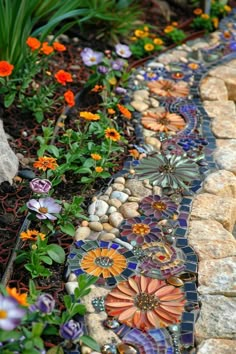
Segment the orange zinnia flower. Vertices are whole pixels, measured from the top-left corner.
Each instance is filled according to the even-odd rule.
[[[35,161],[33,165],[34,167],[42,170],[45,171],[48,169],[55,170],[58,165],[56,162],[56,159],[54,158],[43,156],[44,157],[39,157],[37,161]]]
[[[27,293],[24,293],[20,294],[15,287],[13,288],[11,288],[7,286],[6,289],[7,292],[9,296],[10,296],[16,300],[20,305],[24,306],[28,306],[29,304],[27,302]]]
[[[62,44],[58,42],[54,42],[53,45],[54,50],[59,51],[57,52],[61,52],[66,51],[66,47]]]
[[[98,161],[102,159],[101,155],[94,153],[90,155],[92,159],[95,159],[93,160]]]
[[[108,108],[108,114],[112,114],[111,115],[116,113],[116,111],[114,109],[110,108]]]
[[[67,82],[71,82],[73,81],[72,78],[71,74],[63,70],[59,70],[55,75],[55,77],[58,83],[59,83],[65,86]]]
[[[192,12],[196,15],[201,15],[203,11],[202,10],[201,8],[197,8]]]
[[[117,129],[111,128],[107,128],[105,131],[105,137],[113,141],[119,141],[120,139],[120,134],[115,130]]]
[[[95,170],[97,173],[101,173],[103,170],[103,168],[101,166],[97,166],[96,168],[95,166]]]
[[[6,61],[0,61],[0,77],[5,77],[11,75],[12,72],[14,68],[15,67],[8,62]]]
[[[95,85],[93,89],[92,88],[91,92],[101,92],[102,91],[104,87],[101,85]]]
[[[67,90],[64,94],[64,97],[67,104],[71,107],[75,105],[75,101],[74,94],[71,90]]]
[[[25,241],[28,240],[37,241],[37,236],[39,236],[42,241],[45,240],[46,235],[37,231],[38,230],[31,230],[29,229],[24,232],[21,232],[20,237],[21,239]]]
[[[117,317],[118,321],[125,324],[130,327],[134,327],[143,331],[147,331],[154,328],[166,327],[171,324],[175,324],[180,322],[182,314],[184,310],[185,299],[183,290],[172,285],[168,285],[165,281],[141,276],[134,276],[125,281],[118,284],[108,295],[105,300],[105,305],[108,316]]]
[[[45,54],[46,55],[48,55],[52,53],[54,49],[53,48],[53,47],[48,45],[48,42],[43,42],[42,45],[41,52]]]
[[[128,119],[131,119],[132,116],[130,111],[124,106],[120,104],[117,104],[117,106],[119,110],[122,114],[122,115]]]
[[[27,41],[26,42],[28,46],[32,49],[32,51],[39,49],[41,45],[41,42],[36,38],[32,37],[28,37]]]
[[[96,121],[100,119],[100,116],[98,114],[94,114],[90,112],[84,111],[82,112],[80,112],[80,117],[86,119],[84,120],[92,121]]]

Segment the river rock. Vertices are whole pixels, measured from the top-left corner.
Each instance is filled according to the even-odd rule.
[[[234,116],[228,116],[224,115],[224,119],[220,118],[217,118],[213,119],[212,126],[212,131],[217,138],[223,138],[227,139],[232,138],[236,138],[236,115]]]
[[[103,223],[109,222],[108,221],[108,215],[102,215],[104,216],[100,217],[100,222]]]
[[[112,186],[113,190],[122,191],[123,191],[125,187],[124,188],[124,184],[118,183],[114,183]]]
[[[111,186],[109,186],[106,190],[104,194],[110,196],[110,194],[111,194],[113,190]]]
[[[207,220],[212,219],[217,221],[221,223],[228,231],[232,232],[235,223],[236,217],[236,202],[233,198],[225,197],[221,197],[207,193],[203,193],[196,196],[193,202],[191,217],[193,219],[202,219]]]
[[[105,233],[101,233],[99,237],[99,240],[107,241],[111,241],[115,239],[116,237],[117,236],[112,233],[107,233],[107,232]]]
[[[235,354],[236,342],[236,340],[222,339],[218,339],[213,338],[202,341],[201,343],[197,349],[197,353],[195,354]]]
[[[205,192],[217,195],[223,197],[231,197],[235,198],[236,196],[236,177],[232,172],[224,170],[219,170],[217,171],[212,173],[206,177],[203,187]]]
[[[119,209],[119,210],[124,217],[125,218],[132,218],[138,216],[140,216],[140,213],[137,211],[139,207],[139,204],[135,202],[125,202]]]
[[[109,217],[109,223],[116,228],[118,228],[124,219],[121,213],[117,212],[112,213]]]
[[[89,221],[94,222],[95,222],[99,221],[99,217],[96,215],[89,215]]]
[[[120,200],[122,204],[123,203],[127,201],[125,200],[127,200],[129,196],[125,193],[118,191],[113,191],[111,194],[111,195],[110,199],[114,199],[113,198]]]
[[[114,183],[118,183],[125,184],[125,178],[123,177],[116,177],[114,181]]]
[[[203,295],[200,297],[201,303],[201,308],[200,315],[196,323],[195,328],[195,332],[197,341],[200,342],[205,339],[211,338],[215,338],[236,339],[236,297],[228,297],[221,295]]]
[[[94,214],[100,217],[106,214],[107,211],[109,206],[108,205],[105,201],[101,200],[96,200],[89,206],[88,211],[88,213],[92,215]]]
[[[113,226],[108,223],[103,223],[103,230],[109,232],[113,229]]]
[[[146,111],[149,107],[150,106],[146,103],[142,101],[134,100],[135,101],[131,101],[130,105],[131,103],[131,105],[136,111],[141,112]]]
[[[231,233],[226,230],[220,223],[214,220],[207,220],[207,222],[204,220],[191,220],[189,229],[188,238],[190,246],[192,246],[196,252],[198,256],[200,261],[206,259],[217,259],[226,257],[231,256],[236,256],[236,241]]]
[[[143,198],[142,197],[138,197],[130,196],[128,199],[129,202],[140,202]]]
[[[99,222],[90,222],[89,224],[89,228],[94,231],[99,232],[103,230],[103,227],[101,223]]]
[[[113,206],[110,206],[107,212],[107,214],[111,214],[117,211],[117,208]]]
[[[228,92],[225,84],[224,81],[218,78],[208,76],[201,81],[200,90],[200,92],[202,100],[207,100],[216,101],[214,100],[221,101],[228,100]]]
[[[88,329],[88,334],[101,346],[105,345],[107,343],[112,343],[116,344],[121,342],[121,341],[117,335],[111,330],[104,327],[103,324],[107,317],[107,315],[104,311],[97,314],[98,313],[93,313],[86,315],[85,316],[85,322],[86,326]]]
[[[109,200],[108,204],[111,206],[113,206],[117,208],[118,209],[122,204],[122,202],[116,198],[113,198]]]
[[[65,283],[65,288],[68,294],[70,295],[74,294],[75,289],[78,288],[78,282],[76,281],[72,282],[69,282]]]
[[[102,200],[106,202],[109,200],[109,196],[107,195],[101,195],[100,197],[99,195],[99,200]]]
[[[11,185],[15,175],[17,174],[18,170],[19,163],[18,159],[13,151],[10,146],[7,139],[5,132],[3,128],[3,123],[0,119],[0,157],[1,155],[0,162],[0,184],[5,181],[8,181]]]
[[[234,257],[228,257],[221,259],[216,259],[208,260],[210,259],[203,260],[199,263],[198,276],[198,283],[199,281],[198,292],[201,294],[221,294],[227,296],[236,296],[236,256]]]
[[[150,145],[154,147],[155,149],[159,151],[161,146],[161,142],[156,138],[151,136],[146,136],[145,139],[145,143]]]
[[[83,240],[87,239],[89,236],[91,231],[89,227],[83,226],[85,227],[81,226],[83,227],[80,227],[76,230],[75,235],[75,239],[76,241]]]
[[[143,198],[151,194],[150,190],[148,188],[144,187],[143,182],[138,180],[133,179],[129,179],[128,181],[127,179],[125,186],[131,190],[132,196],[137,197],[141,197]]]
[[[141,101],[145,100],[143,99],[147,99],[149,98],[149,94],[148,90],[142,89],[144,90],[138,90],[134,91],[133,96],[134,100]]]

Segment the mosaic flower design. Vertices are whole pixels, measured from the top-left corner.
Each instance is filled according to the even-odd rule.
[[[72,251],[68,261],[71,271],[78,275],[85,273],[98,277],[98,283],[103,284],[114,285],[118,282],[123,281],[133,274],[137,267],[137,259],[132,252],[127,250],[127,248],[115,243],[103,241],[79,241],[75,243],[75,247]]]
[[[166,279],[171,276],[178,274],[185,270],[185,258],[183,253],[180,248],[176,248],[168,244],[162,242],[150,243],[152,244],[143,245],[143,251],[144,259],[139,265],[139,269],[142,274],[149,277],[161,279]]]
[[[150,112],[152,111],[145,112],[141,120],[142,125],[146,128],[154,131],[163,132],[177,132],[185,127],[186,123],[185,121],[179,114],[167,112],[168,111],[163,111],[163,109],[158,109],[154,112]]]
[[[198,168],[196,163],[192,160],[188,158],[181,156],[171,155],[157,154],[153,155],[141,160],[139,164],[135,169],[137,175],[140,180],[147,179],[154,185],[157,185],[164,188],[177,189],[181,188],[188,189],[191,181],[197,178],[198,174]]]
[[[184,97],[188,96],[189,92],[189,88],[187,84],[186,83],[182,81],[178,82],[175,82],[171,80],[159,80],[155,81],[150,81],[147,85],[151,92],[158,95],[158,96],[167,97]]]
[[[161,197],[158,195],[151,195],[146,197],[142,200],[140,204],[140,208],[144,214],[145,215],[149,217],[152,216],[159,220],[173,217],[173,215],[177,213],[177,209],[178,207],[172,200],[167,197]]]
[[[105,300],[105,305],[106,311],[109,316],[113,316],[117,318],[119,322],[123,323],[131,327],[137,328],[143,331],[147,331],[154,328],[161,327],[166,327],[172,324],[180,322],[182,312],[184,311],[185,297],[182,289],[167,284],[165,281],[156,279],[149,278],[142,276],[135,276],[130,278],[126,281],[119,284],[108,295]]]
[[[161,231],[157,224],[157,220],[153,218],[137,217],[133,217],[135,218],[128,219],[124,221],[120,228],[121,230],[121,234],[120,232],[121,238],[127,239],[132,244],[136,244],[141,245],[147,242],[151,242],[160,240],[162,236]]]

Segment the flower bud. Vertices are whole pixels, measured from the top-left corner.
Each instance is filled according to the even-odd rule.
[[[64,339],[71,340],[77,339],[79,337],[83,335],[83,331],[82,327],[80,323],[75,321],[72,319],[67,322],[63,324],[60,328],[60,336],[64,338]]]
[[[48,193],[52,186],[52,185],[50,181],[46,179],[34,178],[30,183],[30,187],[34,193],[39,193],[43,194],[44,193]]]
[[[38,297],[36,304],[35,304],[38,310],[44,313],[51,313],[54,309],[55,305],[55,301],[51,294],[43,294]]]

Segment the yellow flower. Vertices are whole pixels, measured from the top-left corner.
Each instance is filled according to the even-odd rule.
[[[97,166],[96,168],[95,166],[95,170],[97,173],[101,173],[103,170],[103,168],[101,166]]]
[[[232,8],[230,6],[226,5],[225,4],[224,9],[227,13],[228,12],[232,11]]]
[[[95,153],[90,155],[92,159],[95,159],[93,160],[98,161],[102,159],[101,155]]]
[[[163,40],[159,38],[155,38],[153,41],[154,44],[158,45],[162,45],[163,44]]]
[[[92,121],[96,121],[100,119],[100,116],[98,114],[94,114],[90,112],[84,111],[82,112],[80,112],[80,117],[86,119],[84,120]]]
[[[174,29],[174,27],[170,25],[168,26],[164,29],[165,34],[166,33],[169,33],[173,31]]]
[[[209,19],[209,15],[204,13],[201,15],[202,20],[203,19],[208,20]]]
[[[20,305],[24,306],[28,306],[29,304],[27,302],[27,293],[24,293],[20,294],[14,286],[14,288],[6,287],[6,292],[7,290],[8,295],[15,299]]]
[[[131,41],[137,41],[137,37],[133,36],[129,38]]]
[[[27,241],[25,240],[37,241],[38,235],[42,241],[45,240],[46,235],[36,230],[32,230],[28,229],[24,232],[21,232],[20,237],[22,240]]]
[[[148,26],[144,26],[143,30],[146,32],[150,31],[149,30]]]
[[[105,136],[106,138],[111,140],[114,141],[119,141],[120,139],[120,134],[115,130],[117,129],[111,128],[107,128],[105,131]]]
[[[145,52],[146,51],[150,51],[154,50],[154,45],[150,43],[148,43],[144,45]]]
[[[212,17],[212,21],[214,28],[218,28],[219,23],[219,19],[216,17],[214,17],[213,19]]]
[[[108,114],[112,114],[111,115],[116,113],[116,111],[114,109],[110,108],[108,108]]]
[[[112,85],[116,85],[117,81],[115,77],[113,77],[109,79],[108,82]]]
[[[145,32],[141,30],[137,29],[137,31],[136,29],[134,33],[136,37],[142,38],[146,36]]]

